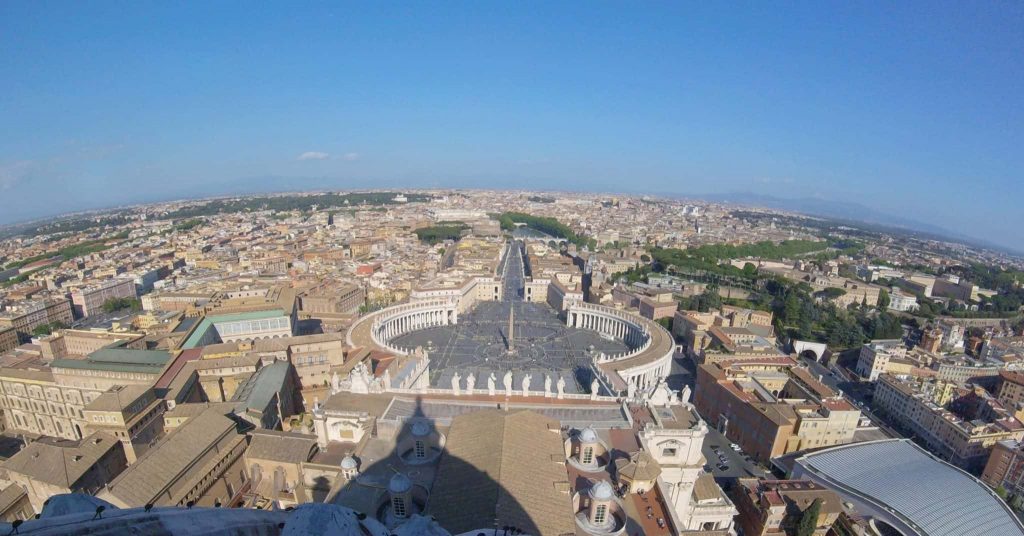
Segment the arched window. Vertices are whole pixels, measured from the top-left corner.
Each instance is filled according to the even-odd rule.
[[[395,516],[400,518],[404,518],[407,514],[406,505],[403,497],[399,496],[393,496],[392,499],[392,505]]]
[[[607,516],[607,505],[601,504],[596,507],[594,517],[594,523],[597,525],[602,525],[605,523]]]
[[[416,440],[414,445],[415,455],[416,458],[422,459],[426,457],[425,446],[424,442],[421,440]]]
[[[584,449],[582,462],[585,464],[589,464],[593,463],[593,447],[588,447]]]

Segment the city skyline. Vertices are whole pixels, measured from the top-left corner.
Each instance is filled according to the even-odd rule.
[[[0,67],[8,79],[0,106],[8,127],[0,136],[0,193],[7,200],[0,224],[120,204],[244,191],[246,185],[273,184],[273,190],[470,187],[638,192],[684,195],[739,193],[852,202],[1020,250],[1024,244],[1014,230],[1024,223],[1016,184],[1021,164],[1023,9],[1012,5],[903,4],[882,11],[866,7],[826,6],[797,9],[599,5],[592,9],[534,4],[532,11],[464,6],[383,7],[351,4],[310,6],[299,11],[274,5],[238,18],[236,10],[162,6],[96,7],[35,3],[4,6],[0,27],[12,45],[0,52]]]
[[[177,536],[787,536],[1024,534],[1024,188],[1024,3],[905,2],[895,3],[475,2],[133,3],[0,2],[0,284],[0,535],[163,534]]]

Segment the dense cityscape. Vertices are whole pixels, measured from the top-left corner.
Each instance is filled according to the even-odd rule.
[[[1017,256],[909,230],[857,224],[762,208],[649,196],[486,190],[405,190],[296,193],[177,201],[74,214],[5,228],[0,248],[0,514],[9,533],[51,534],[109,534],[310,534],[755,535],[1024,534],[1019,515],[1024,509],[1024,262]]]
[[[1024,536],[1024,2],[755,2],[489,1],[146,2],[7,0],[0,6],[0,536]]]

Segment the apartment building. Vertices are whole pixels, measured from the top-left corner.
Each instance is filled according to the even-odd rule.
[[[350,284],[340,284],[336,285],[320,285],[300,295],[299,299],[301,312],[314,315],[322,313],[332,313],[349,314],[356,313],[365,302],[366,294],[361,286]]]
[[[842,511],[841,499],[838,494],[820,484],[805,480],[784,480],[740,479],[735,493],[739,524],[745,536],[780,536],[788,534],[794,534],[805,512],[816,499],[821,502],[813,536],[825,536],[837,521]]]
[[[775,348],[775,337],[772,313],[729,306],[723,306],[720,310],[703,313],[698,311],[686,310],[675,311],[673,318],[673,335],[683,340],[689,354],[700,362],[704,362],[708,348],[716,343],[716,352],[730,354],[736,357],[778,356],[779,352]]]
[[[916,311],[919,307],[916,295],[905,292],[896,287],[892,287],[889,291],[890,299],[889,309],[902,312],[909,312]]]
[[[859,410],[795,363],[791,358],[757,359],[702,364],[698,367],[694,403],[701,414],[707,417],[708,422],[758,460],[765,462],[776,456],[805,449],[844,444],[852,441],[860,418]]]
[[[113,279],[97,285],[73,290],[71,296],[75,318],[84,318],[101,311],[103,305],[107,300],[125,298],[133,299],[138,298],[135,283],[132,279]]]
[[[1024,403],[1024,373],[1016,371],[1001,370],[999,373],[999,378],[997,382],[996,393],[998,400],[1008,408],[1016,408],[1020,406]]]
[[[73,318],[71,302],[65,298],[48,298],[41,300],[21,303],[16,310],[0,314],[0,329],[7,328],[13,328],[21,338],[26,339],[33,335],[33,330],[40,326],[51,324],[71,325]]]
[[[96,330],[76,330],[66,329],[55,333],[41,340],[40,344],[45,348],[44,356],[52,359],[70,357],[83,357],[106,347],[114,345],[143,349],[143,344],[141,340],[146,335],[143,333],[115,332]]]
[[[159,377],[170,356],[165,352],[108,348],[92,354],[83,359],[58,359],[48,363],[39,356],[3,362],[0,368],[0,406],[7,429],[69,439],[81,439],[88,425],[85,413],[86,406],[98,398],[103,392],[116,386],[141,384],[152,385]]]
[[[1017,440],[1011,439],[1006,439],[996,442],[993,446],[989,457],[981,476],[981,480],[993,488],[1003,488],[1011,495],[1024,496],[1024,444]]]
[[[980,472],[988,459],[989,451],[997,442],[1009,439],[1020,440],[1024,435],[1024,425],[981,387],[976,387],[959,396],[954,396],[945,406],[937,404],[933,394],[911,380],[890,374],[884,374],[879,377],[872,404],[876,410],[920,438],[929,450],[937,456],[969,471]]]
[[[0,353],[15,349],[19,344],[20,340],[16,329],[12,327],[0,327]]]
[[[879,339],[863,345],[860,351],[855,369],[858,375],[870,381],[876,381],[879,375],[888,371],[889,364],[891,360],[905,358],[907,354],[907,349],[900,339]]]

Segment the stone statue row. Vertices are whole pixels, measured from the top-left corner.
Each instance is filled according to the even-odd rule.
[[[552,376],[544,374],[544,398],[550,398],[555,397],[559,399],[564,399],[566,382],[563,376],[559,375],[555,387],[557,391],[552,391]],[[510,397],[515,393],[513,386],[513,376],[511,371],[507,371],[502,378],[505,396]],[[459,396],[463,391],[461,386],[462,376],[456,371],[451,378],[451,387],[454,395]],[[519,393],[523,396],[529,396],[532,379],[532,374],[526,374],[521,380]],[[497,396],[497,377],[492,371],[487,378],[487,389],[490,396]],[[471,372],[466,376],[465,385],[465,391],[468,395],[473,393],[476,382],[476,375]],[[599,382],[595,379],[591,387],[593,392],[597,392]]]

